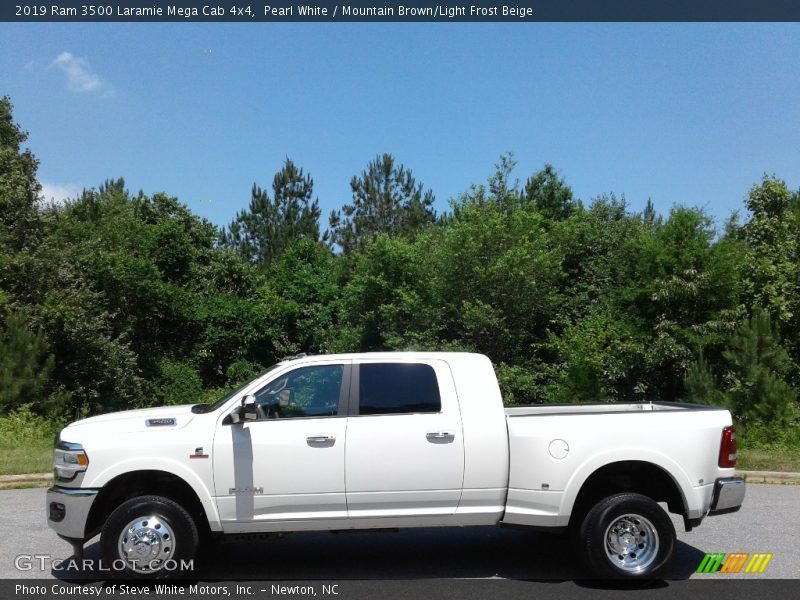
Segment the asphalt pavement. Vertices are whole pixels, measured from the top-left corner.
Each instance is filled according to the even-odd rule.
[[[406,580],[489,579],[570,581],[588,577],[572,553],[568,538],[529,530],[497,527],[407,529],[396,532],[362,532],[333,534],[326,532],[297,533],[261,541],[236,541],[213,545],[193,575],[200,580]],[[684,533],[681,519],[672,515],[679,537],[669,579],[751,578],[800,578],[800,556],[797,549],[800,538],[800,485],[748,485],[744,506],[738,513],[708,518],[692,532]],[[53,569],[51,560],[71,558],[73,550],[45,524],[45,489],[0,490],[0,579],[54,578],[64,580],[97,579],[97,575],[70,567]],[[774,555],[763,575],[706,575],[694,573],[706,552],[766,552]],[[99,559],[99,545],[97,537],[86,545],[85,557]]]

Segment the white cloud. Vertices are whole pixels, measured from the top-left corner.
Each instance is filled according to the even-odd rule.
[[[100,76],[93,72],[86,58],[73,56],[70,52],[65,51],[59,54],[51,64],[51,67],[57,67],[66,75],[68,88],[71,91],[75,93],[98,93],[106,97],[113,95],[113,90],[107,83],[102,80]]]
[[[67,199],[74,199],[80,194],[81,188],[74,184],[58,184],[45,182],[41,182],[42,190],[41,189],[43,203],[48,204],[63,205]]]

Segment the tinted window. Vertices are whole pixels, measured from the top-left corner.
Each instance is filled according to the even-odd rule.
[[[431,366],[422,364],[406,364],[373,363],[359,365],[359,413],[363,415],[440,412],[441,408],[441,401],[435,372]]]
[[[281,418],[327,416],[337,415],[343,372],[343,365],[327,365],[306,367],[293,370],[271,382],[255,394],[256,404],[261,418]]]

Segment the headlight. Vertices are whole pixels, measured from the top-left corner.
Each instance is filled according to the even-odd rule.
[[[57,480],[68,481],[73,480],[77,473],[85,471],[89,463],[89,459],[83,448],[80,444],[66,442],[58,440],[54,453],[54,473]]]

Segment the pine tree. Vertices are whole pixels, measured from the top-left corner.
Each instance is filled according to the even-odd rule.
[[[646,205],[642,213],[642,221],[649,226],[650,226],[656,223],[657,216],[654,205],[651,198],[648,198]]]
[[[221,245],[233,249],[249,261],[266,266],[272,263],[295,241],[301,239],[320,240],[319,223],[320,211],[317,199],[313,199],[313,179],[294,164],[292,160],[287,158],[282,169],[274,175],[272,186],[272,197],[254,182],[251,193],[251,200],[248,209],[238,212],[235,219],[221,235]]]
[[[752,317],[743,323],[732,336],[726,349],[723,354],[730,367],[727,396],[729,406],[735,416],[746,422],[754,420],[777,425],[785,424],[790,419],[795,399],[794,392],[785,379],[792,366],[792,362],[785,349],[781,346],[777,327],[773,326],[770,316],[766,311],[757,310]]]
[[[385,153],[369,163],[367,168],[360,176],[352,178],[350,184],[354,202],[343,206],[342,211],[333,211],[328,219],[332,241],[348,253],[361,247],[371,238],[381,233],[408,238],[413,237],[418,231],[435,222],[436,216],[432,206],[435,200],[432,190],[423,190],[423,184],[416,181],[410,169],[406,169],[402,164],[397,165],[392,155]]]
[[[727,402],[727,397],[719,388],[718,383],[710,369],[706,361],[702,351],[699,351],[696,362],[690,365],[684,378],[684,384],[687,391],[687,400],[694,403],[713,405],[726,406]]]
[[[30,331],[22,314],[11,313],[0,326],[0,414],[4,414],[24,405],[44,401],[43,391],[54,365],[53,356],[47,354],[47,344],[42,333]]]
[[[558,174],[552,165],[546,164],[542,169],[527,180],[524,191],[524,200],[534,205],[538,211],[548,218],[554,220],[562,220],[568,218],[575,205],[572,190]]]

